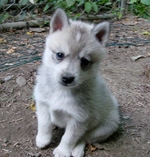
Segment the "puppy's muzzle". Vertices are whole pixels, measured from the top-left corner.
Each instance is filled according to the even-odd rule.
[[[64,86],[68,86],[72,84],[75,78],[72,74],[67,73],[62,76],[62,80],[61,81]]]

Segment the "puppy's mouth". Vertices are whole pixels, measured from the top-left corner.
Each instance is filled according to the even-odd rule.
[[[63,86],[72,88],[76,86],[75,84],[69,84],[61,83],[62,86],[63,84]]]

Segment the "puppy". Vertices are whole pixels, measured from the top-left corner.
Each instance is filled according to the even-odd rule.
[[[96,25],[78,21],[69,20],[65,12],[61,9],[57,9],[52,18],[50,24],[50,32],[46,40],[46,45],[42,60],[42,63],[38,70],[37,79],[34,91],[34,94],[36,103],[38,126],[38,132],[36,138],[36,144],[38,148],[43,148],[51,142],[53,126],[55,125],[61,128],[65,128],[65,132],[59,145],[54,149],[53,153],[54,157],[84,157],[84,150],[86,143],[90,143],[104,140],[112,134],[117,129],[119,122],[118,104],[115,98],[107,87],[99,72],[99,67],[103,54],[105,51],[105,46],[109,33],[109,23],[107,22],[100,23]]]

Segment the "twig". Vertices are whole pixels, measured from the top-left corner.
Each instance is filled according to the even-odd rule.
[[[22,120],[22,118],[19,119],[15,120],[14,120],[7,122],[10,123],[17,122]]]
[[[19,22],[9,23],[1,24],[0,27],[0,32],[2,30],[14,28],[19,28],[30,27],[44,25],[44,20],[30,20],[32,21],[23,22]]]
[[[15,0],[12,4],[1,5],[0,8],[0,9],[5,8],[4,10],[6,11],[7,10],[11,8],[11,9],[22,8],[23,8],[27,6],[27,8],[30,7],[41,7],[41,5],[45,5],[48,3],[44,2],[38,3],[35,5],[31,3],[28,3],[32,5],[31,6],[29,5],[28,7],[26,3],[26,5],[16,4],[14,4]]]
[[[2,149],[3,151],[8,152],[12,152],[10,150]]]
[[[0,123],[2,123],[8,120],[1,120]]]
[[[19,144],[21,143],[17,142],[12,146],[20,145]]]
[[[48,21],[51,19],[45,18],[45,20],[41,18],[40,18],[37,20],[26,21],[20,22],[9,23],[1,24],[0,27],[0,31],[7,29],[14,28],[20,28],[29,27],[40,26],[40,25],[44,26],[44,21]],[[80,16],[79,19],[84,20],[95,20],[104,19],[108,19],[113,18],[118,16],[115,14],[104,14],[102,15],[94,15]]]

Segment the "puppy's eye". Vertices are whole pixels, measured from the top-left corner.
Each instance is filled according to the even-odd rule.
[[[83,57],[82,59],[81,57],[81,66],[87,67],[86,66],[90,65],[90,61]]]
[[[63,60],[64,58],[64,54],[60,52],[56,53],[56,58],[59,60]]]

